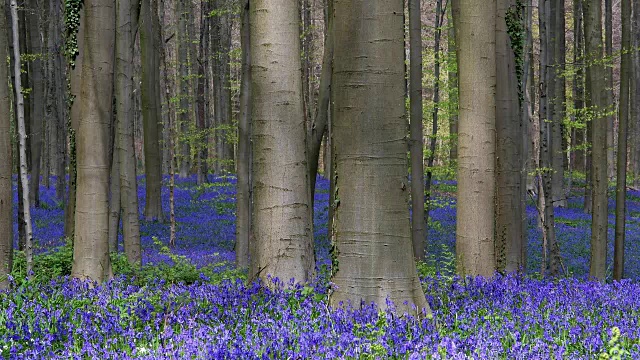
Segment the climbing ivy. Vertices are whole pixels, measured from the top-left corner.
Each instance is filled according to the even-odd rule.
[[[518,86],[518,96],[521,103],[523,102],[524,98],[523,80],[524,74],[524,60],[525,40],[524,11],[524,0],[516,0],[516,3],[507,10],[505,17],[507,32],[510,38],[511,46],[515,56],[515,63]]]
[[[75,59],[79,52],[77,36],[80,28],[80,14],[83,4],[83,0],[64,0],[64,13],[65,35],[64,55],[70,63],[71,67],[75,67]]]

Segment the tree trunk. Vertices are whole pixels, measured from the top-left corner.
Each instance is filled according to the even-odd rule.
[[[573,78],[574,119],[574,124],[580,124],[581,127],[575,128],[571,135],[572,143],[573,155],[571,159],[571,165],[574,170],[584,172],[585,170],[585,132],[586,122],[582,113],[584,108],[584,41],[583,28],[582,5],[582,0],[575,0],[573,9],[574,23],[574,42],[573,59],[575,71]]]
[[[449,15],[448,34],[448,58],[447,62],[448,72],[448,83],[449,87],[448,92],[449,100],[449,148],[450,146],[449,158],[452,165],[457,161],[458,150],[457,145],[458,121],[458,93],[459,89],[458,80],[458,68],[456,52],[455,31],[455,27],[453,23],[453,14]],[[453,9],[453,1],[452,3],[451,9]]]
[[[78,173],[73,266],[72,277],[83,279],[90,279],[99,283],[112,277],[109,255],[108,226],[109,159],[110,130],[112,121],[115,20],[115,4],[109,0],[84,0],[84,42],[82,50],[86,55],[83,60],[81,93],[78,99],[80,104],[80,117],[77,140],[77,155]]]
[[[615,230],[614,260],[613,275],[614,280],[621,280],[624,275],[624,258],[626,199],[627,152],[627,138],[629,118],[630,98],[631,60],[631,0],[621,0],[621,6],[622,28],[622,42],[621,47],[622,53],[620,73],[620,97],[619,116],[618,139],[616,189]]]
[[[458,133],[458,187],[457,194],[458,204],[456,224],[456,236],[457,270],[460,275],[479,275],[491,277],[496,269],[494,245],[495,183],[495,175],[496,61],[496,0],[479,2],[470,0],[460,0],[460,12],[459,19],[455,19],[456,29],[456,41],[459,51],[460,115]]]
[[[269,287],[274,284],[268,280],[268,275],[278,278],[286,284],[291,278],[298,282],[306,282],[312,279],[315,265],[313,249],[312,221],[309,203],[309,180],[305,142],[306,132],[304,118],[300,62],[300,14],[298,1],[284,0],[257,0],[250,3],[250,14],[252,101],[252,136],[254,152],[253,165],[253,191],[254,201],[252,230],[256,241],[251,254],[253,268],[249,270],[252,277],[261,277]]]
[[[140,0],[119,0],[118,5],[116,35],[116,94],[117,134],[119,147],[117,148],[120,164],[120,194],[121,198],[123,239],[125,254],[129,263],[135,266],[139,266],[141,262],[141,246],[137,191],[136,164],[134,144],[134,131],[133,127],[135,114],[134,99],[134,58],[135,34],[138,24]]]
[[[200,37],[198,52],[197,76],[196,104],[197,110],[196,114],[197,122],[197,127],[200,132],[199,137],[200,143],[196,145],[197,151],[196,165],[197,169],[197,184],[201,185],[207,182],[208,166],[207,162],[208,150],[207,119],[207,109],[209,100],[207,91],[209,80],[206,76],[210,57],[209,50],[210,28],[210,20],[204,15],[210,13],[210,2],[202,3],[200,27]]]
[[[410,146],[411,168],[411,206],[412,210],[411,223],[413,254],[416,260],[425,260],[425,227],[426,223],[425,210],[425,196],[423,150],[423,131],[422,66],[422,29],[420,0],[409,0],[408,4],[409,8],[410,77],[410,133],[411,139]],[[436,8],[435,70],[436,76],[435,82],[433,119],[434,129],[431,142],[434,146],[437,133],[437,124],[439,93],[439,85],[440,65],[439,61],[442,18],[442,0],[438,0]],[[432,166],[434,152],[429,152],[430,166]],[[429,186],[431,177],[431,170],[429,166]]]
[[[554,86],[553,93],[553,98],[549,98],[553,107],[550,120],[552,120],[551,129],[552,135],[550,150],[552,153],[551,166],[553,170],[552,175],[551,199],[553,207],[567,207],[567,202],[563,184],[564,176],[564,163],[565,153],[563,145],[563,121],[565,113],[564,109],[565,95],[565,80],[563,72],[564,68],[565,56],[564,1],[555,0],[550,3],[551,11],[549,15],[551,21],[548,27],[548,33],[550,40],[550,63],[552,67],[548,73],[550,79],[549,86]],[[551,251],[555,251],[552,247]]]
[[[640,55],[636,50],[632,56],[633,65],[632,70],[633,76],[631,86],[631,122],[632,134],[631,151],[632,157],[631,161],[634,181],[634,187],[640,187]],[[640,48],[640,0],[633,0],[632,37],[632,44],[635,49]]]
[[[496,34],[496,115],[495,122],[496,130],[496,150],[497,154],[496,169],[496,263],[498,270],[505,272],[511,272],[520,270],[523,264],[522,256],[524,243],[522,229],[522,178],[521,173],[523,160],[522,137],[522,130],[520,113],[518,81],[516,70],[516,60],[513,46],[522,46],[522,44],[512,44],[511,40],[507,31],[507,21],[514,21],[513,14],[507,11],[516,8],[515,0],[497,0]]]
[[[144,134],[144,147],[146,191],[145,217],[147,221],[164,221],[165,217],[163,213],[161,197],[162,175],[162,165],[160,140],[162,136],[162,120],[160,114],[161,105],[160,101],[160,78],[159,71],[160,65],[159,54],[161,45],[159,36],[160,30],[157,7],[157,0],[142,0],[141,5],[140,41],[141,51],[142,73],[141,89],[142,93],[142,110]]]
[[[0,83],[0,108],[4,109],[0,114],[0,234],[3,234],[0,240],[0,290],[6,290],[9,286],[8,275],[11,273],[13,261],[13,222],[12,165],[11,114],[9,111],[11,104],[10,91],[7,79],[9,79],[9,67],[7,61],[1,61],[0,64]],[[7,59],[9,56],[8,50],[9,28],[7,24],[7,19],[5,15],[5,2],[0,0],[0,59]]]
[[[109,251],[114,252],[118,250],[118,235],[121,217],[121,194],[120,171],[119,153],[117,150],[120,146],[120,140],[116,134],[114,134],[113,149],[111,165],[109,188],[109,210],[108,233]],[[116,122],[114,130],[120,125]]]
[[[606,277],[607,230],[607,218],[608,210],[607,187],[608,183],[607,172],[607,116],[602,114],[607,108],[607,94],[604,86],[606,79],[604,65],[599,60],[603,57],[602,47],[602,0],[588,0],[583,3],[585,34],[585,52],[590,60],[595,62],[587,68],[590,103],[597,113],[592,122],[592,156],[591,167],[592,189],[592,208],[590,277],[602,280]]]
[[[605,89],[607,109],[610,113],[606,117],[607,128],[606,139],[607,142],[606,151],[608,180],[613,180],[616,173],[615,160],[614,127],[615,109],[613,108],[614,102],[613,56],[613,0],[604,0],[605,14],[604,20],[605,32],[604,36],[605,40],[605,58],[604,62],[611,65],[604,68],[605,85],[603,88]]]
[[[251,135],[251,119],[250,96],[251,92],[250,49],[250,32],[249,6],[250,0],[245,0],[242,4],[241,33],[242,61],[242,68],[240,98],[240,115],[238,127],[237,192],[236,242],[235,246],[236,258],[236,266],[240,269],[247,269],[249,266],[249,242],[251,231],[251,195],[250,191],[251,185],[250,177],[251,173],[250,169]]]
[[[404,74],[403,2],[399,0],[355,0],[349,2],[335,1],[334,97],[335,106],[334,141],[335,210],[334,214],[335,242],[332,282],[337,286],[329,299],[333,306],[346,305],[349,301],[355,308],[373,302],[385,309],[391,300],[399,313],[415,314],[414,304],[420,315],[430,316],[431,312],[418,278],[413,256],[409,218],[406,153],[407,149],[406,132]]]
[[[179,174],[180,178],[184,178],[188,177],[190,168],[190,155],[189,136],[188,136],[190,116],[189,95],[188,56],[191,40],[188,35],[187,27],[189,14],[186,2],[192,0],[178,0],[176,3],[176,9],[175,14],[177,18],[177,49],[178,73],[176,87],[179,90],[177,96],[179,100],[178,115],[178,126],[182,135],[178,143],[180,151],[179,158]]]
[[[19,145],[20,171],[20,185],[22,192],[22,197],[24,213],[25,231],[25,249],[27,278],[30,278],[33,270],[33,261],[32,257],[33,251],[33,246],[32,242],[33,236],[30,208],[29,195],[29,182],[27,172],[27,155],[26,157],[27,139],[24,111],[24,98],[22,93],[21,76],[20,46],[18,16],[18,6],[16,0],[11,0],[10,4],[11,8],[12,27],[14,58],[14,88],[16,96],[16,112],[18,123]]]
[[[31,123],[31,131],[28,137],[31,149],[31,159],[30,200],[30,204],[36,208],[40,207],[39,191],[41,170],[41,159],[43,143],[43,127],[45,96],[44,66],[43,41],[40,23],[40,8],[37,0],[29,0],[28,18],[29,34],[29,50],[32,55],[36,55],[29,65],[30,79],[32,91],[28,96],[31,98],[30,105],[32,107],[30,119]]]

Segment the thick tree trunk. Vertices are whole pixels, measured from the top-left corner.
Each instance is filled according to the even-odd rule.
[[[411,196],[412,212],[411,223],[413,254],[416,260],[423,260],[425,256],[425,227],[426,223],[425,210],[425,196],[423,150],[423,129],[422,68],[422,29],[420,0],[409,0],[409,32],[410,54],[410,83],[409,87],[410,109],[410,133],[411,139],[410,146],[411,168]],[[437,132],[437,125],[439,93],[440,62],[439,64],[441,29],[443,13],[442,9],[442,0],[438,0],[436,8],[435,70],[436,78],[435,82],[433,119],[434,129],[431,143],[435,144]],[[430,152],[430,166],[432,165],[434,152]],[[429,167],[429,186],[431,171]]]
[[[142,0],[141,4],[140,43],[141,48],[142,78],[141,84],[142,98],[142,110],[144,134],[144,147],[146,191],[145,217],[147,221],[155,220],[164,222],[165,218],[162,208],[161,194],[162,176],[162,165],[160,140],[162,136],[162,120],[160,114],[161,107],[160,98],[160,77],[159,73],[160,65],[159,55],[160,51],[160,27],[157,8],[157,0]]]
[[[16,0],[11,0],[10,4],[11,9],[13,44],[14,78],[14,87],[16,99],[16,113],[18,124],[20,171],[20,187],[22,191],[21,196],[23,203],[25,230],[25,249],[27,278],[30,278],[33,268],[33,261],[32,257],[33,251],[33,246],[32,242],[33,236],[30,208],[29,195],[29,182],[27,172],[27,158],[26,153],[27,143],[27,139],[24,110],[25,109],[24,98],[22,93],[21,76],[20,46],[18,16],[18,6]]]
[[[251,231],[251,178],[250,157],[251,147],[250,143],[251,137],[251,119],[250,96],[251,92],[250,47],[250,28],[249,10],[250,0],[245,0],[242,4],[241,32],[242,66],[240,97],[240,114],[238,126],[237,192],[236,242],[235,247],[237,268],[244,269],[249,268],[249,243]]]
[[[592,121],[592,156],[591,168],[592,190],[592,208],[590,276],[603,281],[606,275],[607,234],[607,218],[608,210],[607,187],[608,183],[607,172],[607,117],[601,114],[608,108],[606,88],[602,86],[606,80],[605,70],[602,63],[594,60],[601,60],[603,55],[602,28],[602,0],[588,0],[583,3],[585,32],[585,53],[588,59],[595,62],[587,68],[590,104],[598,114]]]
[[[578,128],[574,128],[571,136],[572,142],[572,152],[571,165],[573,170],[585,172],[585,125],[585,121],[582,114],[584,107],[584,41],[583,28],[582,5],[582,0],[575,0],[573,9],[574,25],[574,44],[573,57],[575,72],[573,79],[574,123],[582,125]]]
[[[458,175],[456,235],[457,271],[461,275],[478,275],[492,277],[496,269],[494,245],[495,183],[495,172],[496,64],[496,0],[479,2],[470,0],[460,0],[460,16],[455,20],[456,28],[456,41],[459,51],[460,115],[458,133]]]
[[[616,189],[615,230],[614,260],[613,275],[614,280],[621,280],[624,275],[624,245],[625,241],[626,187],[627,163],[627,138],[629,118],[630,98],[631,62],[631,0],[622,0],[621,5],[622,27],[622,43],[621,47],[622,53],[620,73],[620,95],[619,118],[618,139]]]
[[[0,112],[0,234],[3,234],[0,238],[0,290],[6,290],[9,286],[8,275],[11,273],[13,261],[13,225],[12,162],[11,119],[11,114],[8,110],[11,105],[10,91],[7,79],[9,79],[9,67],[7,61],[2,61],[0,64],[0,83],[0,108],[5,110]],[[0,59],[7,59],[9,56],[8,50],[9,46],[8,41],[9,28],[5,14],[5,2],[0,0]]]
[[[210,7],[209,2],[202,3],[200,26],[200,38],[198,51],[197,78],[196,101],[196,111],[197,127],[200,132],[200,142],[196,145],[197,151],[196,159],[197,175],[197,184],[201,185],[207,182],[208,166],[207,162],[208,150],[207,119],[207,110],[209,101],[208,94],[208,89],[209,79],[207,79],[206,74],[209,64],[209,60],[210,56],[209,51],[210,27],[210,22],[206,16],[210,11]]]
[[[496,147],[497,156],[496,167],[496,262],[498,270],[505,272],[519,271],[523,265],[522,254],[522,249],[524,245],[522,229],[522,178],[521,173],[523,160],[522,131],[520,112],[518,81],[516,70],[516,62],[514,50],[507,29],[507,11],[516,7],[515,0],[497,0],[496,37]]]
[[[258,277],[271,286],[268,276],[276,277],[286,284],[291,278],[298,282],[306,282],[312,279],[315,265],[313,247],[312,219],[309,203],[309,179],[305,141],[306,132],[304,118],[300,62],[300,14],[298,2],[289,0],[257,0],[250,3],[250,14],[252,102],[253,177],[252,185],[254,200],[252,229],[255,240],[251,255],[253,268],[249,270],[252,277]]]
[[[404,78],[403,2],[399,0],[356,0],[348,2],[335,1],[335,33],[333,101],[335,105],[334,140],[335,211],[333,224],[335,235],[332,281],[336,286],[330,300],[333,307],[349,303],[356,307],[373,302],[385,309],[390,299],[399,313],[417,314],[430,316],[431,312],[418,278],[412,251],[408,201],[409,191],[407,181],[405,97]]]
[[[77,141],[77,155],[78,173],[73,266],[71,276],[82,279],[90,279],[99,283],[113,276],[109,256],[108,227],[109,158],[110,130],[112,121],[115,20],[115,4],[109,0],[84,0],[84,44],[80,51],[85,51],[82,70],[82,84],[79,98],[80,112]]]

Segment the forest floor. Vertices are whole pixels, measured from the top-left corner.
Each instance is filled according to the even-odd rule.
[[[0,293],[0,357],[32,359],[53,358],[140,359],[292,359],[309,358],[382,359],[387,358],[432,359],[586,359],[618,354],[625,358],[640,358],[640,192],[628,191],[626,257],[625,268],[627,281],[602,283],[586,281],[589,261],[590,216],[582,212],[582,199],[575,193],[566,209],[556,208],[557,233],[565,272],[560,279],[540,279],[541,235],[536,225],[536,207],[528,206],[528,275],[498,276],[490,280],[455,277],[455,181],[437,181],[428,234],[428,260],[418,267],[434,316],[432,320],[397,315],[368,306],[356,309],[331,310],[327,301],[327,272],[330,262],[327,236],[328,182],[320,178],[315,196],[315,239],[319,279],[311,285],[274,292],[256,284],[244,285],[244,275],[233,268],[235,227],[235,178],[212,178],[207,186],[196,186],[194,178],[177,180],[176,192],[177,240],[175,249],[168,249],[169,224],[141,221],[144,269],[133,274],[120,257],[113,258],[117,279],[96,288],[54,274],[69,273],[70,247],[63,240],[63,210],[52,189],[41,189],[42,207],[33,211],[37,258],[36,281],[22,282],[17,271],[14,291]],[[140,210],[144,208],[144,179],[139,179]],[[163,202],[168,214],[168,188],[163,188]],[[609,236],[612,242],[614,218],[610,213]],[[612,243],[609,248],[609,265],[612,257]]]

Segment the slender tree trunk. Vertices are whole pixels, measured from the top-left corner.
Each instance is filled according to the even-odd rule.
[[[12,162],[13,156],[12,152],[11,129],[11,114],[8,110],[11,105],[10,90],[8,85],[9,71],[8,61],[0,61],[0,104],[0,108],[4,110],[0,112],[0,234],[3,234],[0,240],[0,290],[6,290],[9,286],[8,275],[11,273],[13,261],[13,216],[12,171]],[[5,2],[0,0],[0,59],[7,59],[9,56],[8,49],[9,29],[5,12]]]
[[[548,73],[551,80],[548,86],[554,86],[552,102],[553,109],[552,110],[551,141],[552,161],[551,166],[553,170],[552,177],[552,186],[551,191],[553,207],[567,207],[567,202],[563,184],[564,176],[564,159],[566,153],[563,146],[563,121],[565,113],[564,108],[566,86],[563,72],[564,68],[565,56],[564,1],[556,0],[549,3],[552,10],[549,15],[551,21],[548,28],[548,34],[550,38],[550,42],[549,46],[554,48],[550,51],[552,68]],[[555,251],[552,247],[551,252]]]
[[[533,9],[532,0],[526,0],[522,7],[524,23],[525,39],[522,50],[523,52],[523,70],[522,85],[521,90],[523,99],[520,107],[521,125],[522,153],[521,176],[521,202],[520,206],[521,212],[520,226],[521,226],[522,243],[519,256],[520,260],[519,271],[526,272],[527,264],[527,252],[528,218],[526,209],[529,193],[530,172],[534,169],[536,157],[533,150],[533,136],[532,136],[534,116],[533,111],[535,100],[535,91],[532,91],[531,85],[534,81],[533,60],[532,52],[533,46]]]
[[[632,130],[631,153],[631,168],[633,172],[633,186],[637,188],[640,187],[640,55],[636,50],[632,54],[632,72],[633,74],[631,86],[631,94],[630,125]],[[632,35],[632,41],[633,48],[638,49],[640,46],[640,0],[633,0]]]
[[[109,161],[108,156],[112,115],[115,25],[115,4],[109,0],[84,0],[84,44],[80,51],[84,51],[86,55],[83,60],[81,93],[78,99],[80,104],[80,119],[78,128],[77,145],[78,178],[77,189],[76,224],[72,276],[81,279],[90,279],[99,283],[113,277],[109,258],[108,223]]]
[[[200,132],[200,143],[196,146],[197,150],[197,184],[201,185],[207,182],[208,167],[207,160],[208,149],[207,122],[208,93],[207,90],[209,81],[206,77],[210,57],[209,50],[210,28],[210,22],[206,15],[210,12],[210,2],[203,2],[201,12],[200,40],[199,42],[197,71],[198,71],[196,95],[197,119],[197,127]]]
[[[423,151],[423,127],[422,122],[423,118],[422,83],[422,29],[420,0],[409,0],[410,76],[410,129],[411,141],[410,145],[411,167],[411,189],[412,211],[411,222],[413,253],[416,260],[423,260],[425,256],[425,227],[426,221],[424,204],[425,198]],[[439,94],[440,65],[439,61],[442,18],[442,0],[437,0],[436,11],[435,66],[435,77],[433,121],[434,126],[431,144],[434,146],[437,133],[437,125]],[[430,166],[432,166],[434,152],[429,153]],[[430,185],[431,175],[431,168],[428,168],[428,179],[428,186]]]
[[[602,0],[588,0],[583,3],[585,32],[585,53],[592,64],[587,68],[590,104],[597,113],[592,122],[592,160],[591,165],[592,187],[592,222],[590,270],[590,277],[604,281],[606,274],[607,228],[608,201],[607,196],[607,116],[602,114],[607,108],[607,91],[602,85],[606,80],[605,69],[600,60],[603,54],[602,29]]]
[[[335,106],[333,171],[335,180],[335,208],[334,215],[335,247],[333,253],[332,282],[337,286],[330,298],[332,306],[341,306],[350,302],[355,307],[373,302],[381,308],[387,308],[389,300],[393,302],[398,312],[415,314],[414,303],[420,315],[430,316],[431,312],[417,275],[411,242],[408,202],[409,191],[407,182],[405,97],[404,74],[403,2],[399,0],[355,0],[349,2],[335,1],[335,37],[333,102]],[[361,196],[365,192],[371,196]]]
[[[573,59],[575,71],[573,78],[574,119],[574,123],[579,124],[583,127],[575,128],[571,136],[573,153],[572,162],[572,168],[577,171],[585,171],[585,143],[584,139],[586,133],[585,129],[586,123],[583,116],[584,102],[584,41],[583,28],[582,5],[582,0],[575,0],[573,9],[574,23],[574,42]]]
[[[626,199],[627,152],[627,138],[629,118],[630,99],[631,59],[631,0],[621,0],[622,32],[622,53],[620,75],[620,97],[618,137],[616,199],[614,260],[613,275],[614,280],[621,280],[624,275],[624,258]]]
[[[36,208],[40,206],[39,192],[41,169],[41,162],[43,142],[43,127],[45,96],[44,66],[43,45],[43,41],[40,23],[40,8],[37,0],[29,0],[28,18],[29,34],[29,50],[31,54],[36,55],[29,65],[30,79],[32,91],[29,95],[30,99],[31,113],[31,131],[28,135],[31,149],[31,169],[30,190],[29,194],[30,198],[30,204]]]
[[[141,262],[141,246],[137,191],[136,164],[134,144],[134,118],[135,114],[134,99],[134,58],[135,32],[137,31],[140,0],[119,0],[117,12],[116,43],[116,98],[117,130],[118,146],[117,151],[120,163],[120,176],[123,240],[125,253],[129,263],[135,266],[139,266]]]
[[[521,174],[524,157],[521,139],[523,133],[521,124],[518,82],[514,46],[523,46],[512,43],[507,30],[508,10],[516,8],[516,2],[512,0],[497,0],[496,37],[496,144],[497,159],[496,164],[496,262],[498,270],[505,272],[511,272],[520,270],[523,264],[522,257],[522,249],[524,245],[522,229],[522,178]],[[515,21],[512,17],[509,21]]]
[[[604,68],[606,103],[610,112],[607,116],[607,129],[606,138],[607,144],[606,151],[608,180],[613,180],[616,174],[614,132],[615,111],[613,107],[614,103],[614,91],[613,66],[613,0],[604,0],[605,15],[604,20],[605,32],[604,36],[605,40],[605,54],[606,58],[605,63],[611,65]]]
[[[453,23],[453,14],[449,15],[448,34],[448,61],[447,59],[448,74],[449,120],[449,144],[450,150],[449,155],[450,163],[454,165],[457,160],[458,150],[457,144],[458,122],[458,91],[459,87],[458,82],[458,68],[456,52],[455,31],[455,27]],[[453,1],[452,3],[451,10],[453,7]]]
[[[178,0],[176,3],[176,9],[175,14],[177,18],[177,47],[178,73],[176,87],[178,91],[177,95],[179,100],[178,117],[178,125],[182,135],[178,143],[180,149],[179,160],[179,174],[180,178],[185,178],[189,175],[190,165],[190,149],[188,136],[190,116],[189,95],[188,60],[188,56],[191,40],[188,35],[187,26],[189,13],[186,2],[192,0]]]
[[[479,275],[491,277],[496,269],[494,245],[495,183],[495,164],[496,72],[496,0],[479,2],[470,0],[460,0],[460,12],[459,19],[455,19],[456,29],[456,41],[459,51],[460,114],[458,140],[458,187],[457,194],[458,204],[456,226],[456,248],[458,273],[462,275]]]
[[[20,171],[20,185],[22,192],[22,197],[24,213],[25,229],[25,249],[27,277],[29,278],[33,270],[33,258],[32,260],[33,246],[32,242],[33,236],[29,197],[29,182],[27,172],[27,158],[26,154],[27,140],[25,124],[24,107],[24,98],[22,93],[21,76],[20,46],[18,16],[18,6],[16,0],[11,0],[10,4],[11,10],[14,59],[14,88],[16,95],[16,111],[18,123],[19,145]]]
[[[160,62],[159,58],[160,48],[160,26],[158,18],[158,11],[157,0],[142,0],[141,4],[140,41],[141,50],[142,74],[141,88],[142,92],[142,110],[144,134],[144,147],[146,191],[145,217],[147,221],[156,220],[161,222],[165,219],[162,208],[161,194],[162,176],[162,155],[160,141],[162,137],[162,120],[160,114],[161,105],[160,100]]]
[[[250,96],[251,92],[250,47],[250,27],[249,10],[250,0],[244,0],[242,4],[241,32],[242,66],[240,98],[240,116],[238,126],[238,156],[237,165],[238,171],[237,190],[236,242],[235,247],[237,268],[244,269],[249,268],[249,242],[251,234],[251,181],[250,177],[251,127],[251,107]]]
[[[253,268],[249,270],[252,277],[260,277],[269,287],[274,284],[267,279],[269,274],[286,283],[292,278],[297,282],[308,282],[313,276],[315,264],[313,249],[312,219],[309,204],[309,179],[305,141],[306,131],[304,119],[300,62],[300,11],[298,1],[282,0],[256,0],[250,2],[250,14],[252,101],[252,136],[254,153],[253,164],[253,191],[254,201],[252,230],[255,237],[255,244],[251,254]]]

